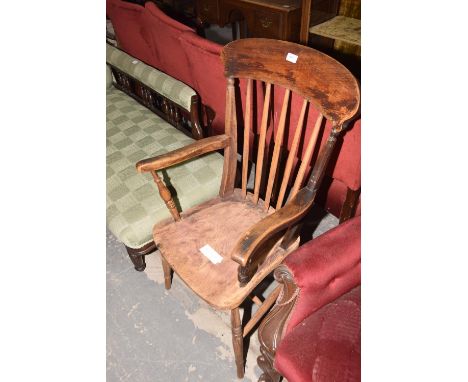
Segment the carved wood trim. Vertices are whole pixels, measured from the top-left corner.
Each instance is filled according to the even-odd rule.
[[[290,317],[291,313],[295,306],[299,295],[299,288],[294,282],[292,273],[285,265],[281,265],[275,270],[274,275],[275,279],[282,285],[282,289],[275,305],[262,322],[258,331],[258,336],[260,343],[260,349],[261,355],[257,358],[257,362],[263,373],[260,377],[259,381],[268,382],[279,382],[281,376],[274,368],[274,359],[278,346],[282,339]]]
[[[124,72],[112,65],[108,63],[116,80],[115,87],[125,93],[169,123],[176,128],[181,131],[186,135],[198,139],[203,138],[203,132],[202,125],[200,121],[199,102],[199,97],[196,95],[192,96],[190,110],[187,110],[130,75]]]

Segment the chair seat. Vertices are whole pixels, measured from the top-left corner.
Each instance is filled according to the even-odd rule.
[[[336,16],[329,20],[320,24],[313,26],[309,29],[310,33],[329,38],[361,46],[361,20],[343,16]]]
[[[129,248],[140,248],[152,241],[152,229],[155,223],[160,222],[171,216],[160,196],[150,174],[141,175],[136,172],[135,165],[138,161],[171,151],[195,141],[121,91],[111,86],[107,91],[107,114],[106,149],[107,153],[106,208],[107,225],[112,233]],[[174,200],[182,210],[190,208],[214,197],[218,194],[223,167],[223,157],[217,153],[212,153],[173,167],[160,173],[161,177],[176,193]]]
[[[299,324],[284,337],[277,350],[275,358],[275,368],[290,382],[328,382],[332,381],[349,382],[357,382],[361,380],[360,363],[360,285],[334,301],[326,305],[311,315]]]
[[[239,264],[230,259],[230,253],[241,235],[249,228],[267,215],[260,200],[258,204],[253,204],[251,194],[245,199],[238,188],[233,194],[225,198],[218,197],[197,207],[191,209],[182,214],[182,218],[179,222],[167,221],[154,226],[153,230],[154,240],[162,255],[173,269],[186,284],[190,288],[208,303],[220,309],[231,309],[238,306],[246,297],[257,279],[257,274],[245,287],[240,287],[237,278]],[[222,262],[217,264],[213,263],[201,253],[199,249],[208,244],[223,257]],[[277,244],[277,240],[268,247],[273,248]]]

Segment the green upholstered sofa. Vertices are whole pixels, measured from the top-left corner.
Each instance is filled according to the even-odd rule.
[[[106,217],[108,228],[126,247],[135,268],[140,271],[145,268],[144,256],[155,250],[152,234],[153,225],[171,216],[151,177],[137,173],[135,165],[138,161],[168,152],[193,142],[191,135],[201,139],[202,133],[198,119],[198,97],[190,87],[149,66],[108,44],[106,58],[107,81],[106,98],[106,162],[107,166],[106,197]],[[185,210],[209,199],[218,194],[223,166],[223,156],[217,153],[213,153],[157,173],[174,193],[174,200],[179,210]]]

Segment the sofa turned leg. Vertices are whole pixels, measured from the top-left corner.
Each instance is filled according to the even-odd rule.
[[[140,272],[144,270],[146,266],[145,259],[145,255],[149,254],[156,250],[156,246],[154,242],[151,242],[140,248],[131,248],[126,246],[127,252],[136,270]]]

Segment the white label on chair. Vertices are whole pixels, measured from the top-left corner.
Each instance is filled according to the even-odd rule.
[[[292,63],[296,63],[297,62],[298,56],[292,53],[288,53],[286,57],[286,60]]]
[[[222,262],[223,258],[221,255],[214,250],[211,246],[207,244],[201,248],[200,247],[200,252],[206,257],[214,264],[217,264]]]
[[[132,64],[137,64],[139,61],[138,60],[134,60],[133,59]]]

